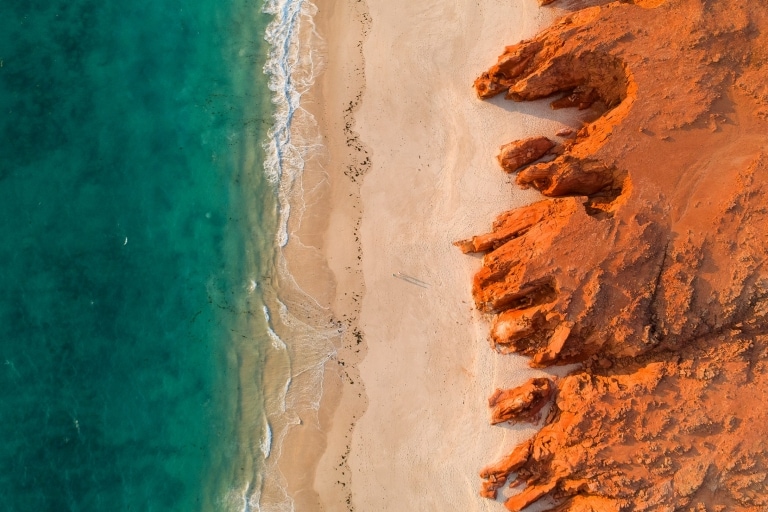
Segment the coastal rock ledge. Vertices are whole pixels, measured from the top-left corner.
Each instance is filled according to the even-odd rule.
[[[531,163],[547,154],[555,145],[551,140],[544,136],[540,136],[519,141],[515,141],[505,145],[500,148],[500,152],[497,158],[503,170],[509,173],[515,172],[522,167]]]
[[[556,512],[682,511],[711,512],[768,510],[768,94],[768,8],[761,3],[732,0],[640,0],[615,2],[574,0],[562,6],[573,11],[534,38],[506,48],[496,64],[474,81],[480,99],[502,94],[515,102],[551,97],[555,108],[576,107],[593,116],[548,161],[520,160],[500,161],[507,173],[527,164],[516,176],[518,186],[538,189],[545,197],[542,201],[499,215],[488,232],[456,243],[464,253],[483,253],[482,267],[473,279],[475,307],[492,316],[491,345],[501,353],[524,353],[536,368],[580,362],[579,369],[553,383],[547,379],[491,395],[492,423],[531,420],[553,399],[542,430],[497,462],[481,470],[482,496],[493,498],[509,484],[523,490],[507,491],[506,509],[517,512],[548,495]]]

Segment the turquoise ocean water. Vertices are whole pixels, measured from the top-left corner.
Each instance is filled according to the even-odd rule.
[[[264,441],[260,370],[274,341],[269,335],[260,293],[274,257],[277,202],[274,184],[264,177],[262,144],[273,121],[267,78],[262,72],[269,48],[263,37],[272,16],[263,13],[263,0],[133,0],[3,0],[0,23],[0,411],[0,511],[176,511],[249,509],[242,499],[260,485],[258,469]]]

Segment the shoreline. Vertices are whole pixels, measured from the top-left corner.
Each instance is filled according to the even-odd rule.
[[[303,162],[303,170],[295,185],[300,193],[292,196],[288,243],[283,250],[286,274],[293,283],[286,288],[288,295],[301,290],[300,299],[315,301],[325,318],[315,320],[317,324],[327,323],[335,331],[331,337],[332,353],[322,364],[321,393],[316,411],[306,407],[299,414],[301,421],[288,427],[280,452],[273,462],[285,484],[285,495],[292,503],[292,510],[324,510],[328,504],[341,504],[348,500],[349,476],[337,462],[348,454],[345,429],[339,425],[352,425],[365,409],[365,395],[355,365],[365,356],[365,345],[361,342],[358,327],[359,305],[363,291],[357,235],[360,218],[359,183],[344,175],[343,168],[356,169],[349,175],[359,174],[370,158],[348,143],[353,104],[358,103],[364,84],[361,76],[343,81],[346,87],[335,87],[339,76],[354,75],[354,67],[361,67],[362,55],[354,40],[363,38],[366,12],[362,2],[331,1],[303,23],[299,40],[319,43],[321,48],[311,48],[320,54],[323,70],[301,96],[300,109],[302,118],[290,126],[292,133],[317,140]],[[337,46],[336,51],[328,51],[327,33],[336,35],[330,43]],[[343,62],[330,56],[346,56]]]
[[[655,0],[593,8],[551,25],[559,11],[530,5],[500,6],[485,2],[371,2],[355,32],[345,10],[353,1],[326,2],[329,62],[334,62],[312,95],[326,147],[317,197],[314,251],[329,263],[314,281],[338,314],[329,321],[340,329],[333,358],[324,360],[324,390],[312,428],[299,419],[285,468],[294,502],[304,510],[369,510],[456,509],[536,511],[555,506],[618,509],[639,501],[644,507],[672,502],[726,509],[735,502],[749,508],[760,495],[744,491],[743,475],[760,479],[764,416],[757,397],[765,387],[765,274],[753,265],[765,252],[764,209],[753,208],[748,199],[766,194],[760,179],[768,168],[759,133],[764,133],[766,95],[760,95],[763,67],[739,58],[760,45],[741,37],[750,27],[768,23],[768,18],[745,10],[736,30],[723,32],[720,17],[701,18],[713,37],[703,44],[697,33],[680,32],[661,15],[674,10],[687,19],[686,0],[661,7]],[[514,214],[530,212],[546,204],[558,211],[515,235],[483,262],[473,295],[487,315],[478,314],[466,284],[480,266],[480,257],[462,256],[450,243],[487,230],[496,215],[542,198],[537,192],[519,192],[513,182],[542,191],[549,199]],[[558,392],[543,424],[489,427],[486,399],[495,387],[517,394],[527,377],[549,375]],[[514,178],[500,173],[492,157],[500,145],[532,136],[552,136],[562,127],[576,128],[576,137],[552,159],[521,170]],[[581,367],[559,367],[557,373],[529,369],[527,357],[497,354],[488,348],[489,321],[514,323],[518,311],[552,310],[514,349],[548,365],[582,361]],[[567,92],[572,106],[601,101],[594,114],[549,110],[547,102],[510,103],[498,98],[479,103],[464,87],[497,58],[501,39],[511,57],[474,84],[482,98],[508,87],[512,98],[529,99]],[[705,55],[691,69],[664,55],[645,55],[642,50],[676,38]],[[526,293],[531,302],[506,302],[481,295],[498,280],[500,293]],[[580,67],[585,89],[573,91],[574,76],[549,66],[554,59]],[[368,169],[361,187],[354,166],[345,166],[345,149],[359,152]],[[714,264],[703,267],[696,254],[706,254],[710,262],[738,261],[736,274]],[[629,466],[651,484],[613,479]],[[335,112],[335,101],[358,85],[361,93]],[[541,70],[558,71],[553,83],[526,79]],[[516,342],[517,332],[493,332],[494,344]],[[716,379],[723,368],[737,369],[737,381]],[[613,308],[612,321],[598,329],[593,322]],[[694,179],[692,192],[675,191],[685,177]],[[639,101],[639,97],[667,90],[658,102]],[[546,277],[555,297],[539,295]],[[702,427],[719,442],[699,442]],[[657,28],[626,34],[632,24]],[[750,465],[734,467],[734,451]],[[690,92],[703,100],[691,111]],[[756,403],[744,410],[734,396]],[[649,457],[636,459],[638,442]],[[594,58],[598,46],[611,58]],[[534,58],[515,52],[533,47]],[[729,185],[730,203],[719,191]],[[714,397],[699,401],[704,388]],[[540,286],[532,291],[515,280]],[[720,237],[706,237],[715,226]],[[659,174],[659,164],[673,169]]]
[[[494,354],[487,346],[487,319],[472,309],[468,281],[480,263],[461,254],[451,243],[488,226],[497,213],[537,199],[538,193],[517,192],[491,156],[498,146],[516,138],[579,124],[572,112],[552,112],[547,103],[522,104],[478,102],[470,87],[475,75],[496,56],[499,40],[528,38],[556,17],[555,10],[541,11],[535,5],[501,8],[486,0],[481,6],[466,4],[466,15],[419,7],[334,0],[319,6],[312,23],[323,40],[324,69],[301,99],[301,108],[309,112],[319,128],[324,148],[306,160],[302,181],[301,214],[292,213],[289,243],[285,250],[287,267],[295,282],[325,307],[344,334],[333,340],[336,353],[324,364],[323,389],[317,418],[289,427],[276,462],[296,510],[361,509],[400,510],[421,496],[447,464],[452,476],[441,481],[444,492],[435,507],[460,503],[472,510],[484,510],[487,502],[478,497],[480,463],[533,434],[538,427],[493,428],[488,425],[485,401],[495,385],[510,386],[542,372],[529,369],[524,359]],[[392,57],[408,62],[413,48],[426,47],[440,36],[432,29],[447,20],[457,26],[456,36],[442,56],[445,67],[428,66],[423,72],[445,79],[441,90],[448,107],[428,99],[404,66],[389,72]],[[418,10],[410,16],[409,33],[396,45],[388,40],[398,19],[387,19],[387,12],[400,12],[409,8]],[[468,437],[477,440],[457,453],[440,454],[439,431],[452,431],[456,442]],[[399,169],[381,162],[403,144],[400,132],[412,138]],[[378,108],[398,113],[388,132],[379,128]],[[412,243],[442,270],[435,272],[414,259]],[[402,304],[423,316],[406,320],[407,330],[387,328],[403,320]],[[446,78],[445,68],[469,45],[473,52]],[[400,87],[405,94],[396,94],[403,105],[382,103],[382,94]],[[393,277],[398,271],[427,282],[427,289]],[[525,14],[533,19],[516,29],[501,21]],[[431,144],[423,134],[443,130],[440,144]],[[403,351],[411,357],[410,364],[392,359],[392,351]],[[382,198],[404,195],[394,212]],[[387,419],[401,415],[408,418],[405,430]],[[408,185],[405,192],[384,178],[383,173]],[[428,411],[426,420],[404,411],[410,408]],[[375,88],[367,88],[365,73],[377,75]],[[390,446],[399,444],[409,455],[390,454]],[[418,194],[433,191],[430,202],[419,201]],[[395,466],[407,481],[396,481],[392,470]],[[421,344],[427,348],[425,355],[410,349]],[[400,388],[391,385],[404,375]],[[434,193],[434,182],[445,194]],[[396,46],[394,57],[385,49]],[[414,167],[424,176],[415,179]],[[488,199],[475,205],[477,196]],[[416,476],[420,485],[408,484]],[[442,400],[453,396],[457,403]]]

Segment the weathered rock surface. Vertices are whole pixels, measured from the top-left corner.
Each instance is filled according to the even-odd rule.
[[[542,136],[515,141],[501,147],[500,152],[497,158],[503,170],[509,173],[515,172],[520,168],[537,160],[547,154],[556,144],[546,137]]]
[[[489,405],[492,409],[491,425],[511,421],[534,421],[542,409],[549,401],[553,392],[552,382],[547,378],[532,378],[524,384],[516,388],[505,390],[497,389],[489,398]]]
[[[610,194],[616,194],[620,193],[626,179],[625,174],[612,167],[595,160],[578,158],[568,154],[560,157],[553,161],[536,164],[521,171],[518,175],[516,181],[521,188],[534,187],[546,196],[556,197],[570,195],[592,195],[602,192]]]
[[[742,333],[737,335],[715,336],[693,342],[672,357],[647,356],[617,361],[618,371],[605,371],[592,364],[561,381],[550,423],[510,459],[484,470],[484,491],[501,488],[500,480],[515,472],[517,480],[537,489],[544,484],[551,487],[550,494],[563,501],[566,510],[592,510],[575,506],[579,503],[591,503],[593,497],[610,506],[609,510],[765,510],[768,505],[768,479],[764,470],[768,453],[768,412],[764,404],[768,381],[768,336]],[[522,510],[516,501],[507,504],[509,510]]]
[[[480,494],[484,497],[495,499],[497,495],[497,490],[505,485],[510,475],[527,463],[531,455],[532,443],[529,441],[519,445],[508,455],[501,460],[481,470],[480,477],[484,480]]]
[[[497,351],[526,354],[534,367],[582,362],[581,368],[558,381],[555,402],[541,431],[495,464],[482,470],[482,495],[492,498],[509,480],[526,485],[506,502],[507,509],[518,511],[547,495],[556,500],[556,512],[639,511],[754,512],[768,510],[768,201],[768,13],[765,5],[734,0],[640,0],[616,2],[577,0],[568,5],[593,5],[570,13],[535,38],[507,48],[496,64],[474,82],[481,99],[502,93],[516,101],[553,97],[555,107],[585,108],[592,118],[552,161],[532,165],[518,172],[517,184],[541,191],[549,199],[500,215],[488,233],[457,243],[463,251],[485,253],[472,290],[477,308],[493,316],[491,339]]]
[[[541,222],[548,216],[555,213],[559,207],[559,201],[540,201],[525,208],[509,211],[500,215],[493,224],[493,230],[487,234],[475,236],[470,239],[454,243],[465,253],[490,251],[503,245],[507,242],[522,235],[535,225]]]

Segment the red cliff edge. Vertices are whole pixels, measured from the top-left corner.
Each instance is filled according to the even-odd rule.
[[[518,186],[535,188],[545,196],[540,202],[499,215],[488,232],[457,243],[462,251],[484,254],[472,288],[476,308],[492,316],[491,344],[500,352],[529,355],[532,367],[581,363],[580,368],[553,384],[547,379],[508,391],[497,391],[491,398],[492,422],[531,420],[555,396],[543,428],[535,436],[480,472],[483,497],[494,498],[507,485],[525,484],[504,503],[509,511],[519,511],[548,495],[556,512],[696,511],[768,511],[768,233],[768,8],[759,3],[733,0],[640,0],[609,3],[595,0],[566,16],[534,38],[506,48],[496,64],[474,82],[480,99],[502,94],[517,102],[552,97],[554,108],[581,108],[593,116],[548,162],[534,162],[542,156],[529,140],[507,146],[509,159],[498,157],[506,172],[515,172]]]

